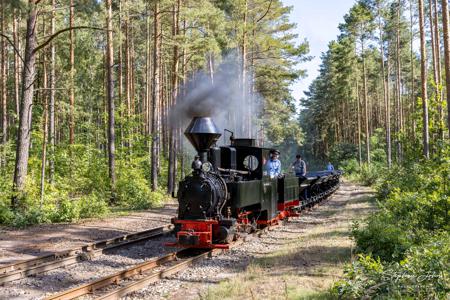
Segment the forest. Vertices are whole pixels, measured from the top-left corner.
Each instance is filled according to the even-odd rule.
[[[348,11],[339,27],[340,33],[336,40],[329,43],[328,49],[322,56],[319,76],[314,80],[302,101],[303,109],[299,116],[305,135],[304,147],[310,157],[330,160],[346,171],[347,177],[376,188],[379,211],[366,220],[355,222],[351,232],[356,244],[355,259],[346,271],[345,278],[335,284],[334,293],[342,298],[367,299],[444,299],[449,290],[449,252],[450,156],[449,137],[450,119],[450,58],[448,2],[432,0],[404,1],[360,0]]]
[[[2,1],[1,12],[1,123],[0,166],[2,175],[0,179],[0,222],[21,226],[35,223],[68,221],[105,214],[112,208],[141,209],[157,205],[175,190],[178,181],[190,167],[193,154],[183,140],[183,115],[209,113],[228,121],[228,129],[263,140],[269,145],[300,144],[300,126],[296,120],[294,100],[289,89],[291,83],[305,75],[297,64],[307,59],[308,43],[295,44],[294,25],[287,19],[291,8],[276,0],[236,0],[224,1],[204,0],[142,1],[136,0],[92,1],[17,1]],[[194,101],[207,92],[217,101],[209,104]]]
[[[221,128],[235,132],[237,136],[255,138],[262,145],[280,149],[286,160],[300,152],[312,170],[327,161],[345,172],[346,179],[374,187],[378,210],[366,219],[353,222],[352,234],[355,243],[351,263],[330,291],[330,298],[353,299],[445,299],[449,291],[450,249],[450,104],[450,56],[449,9],[447,0],[357,0],[339,24],[339,34],[322,54],[318,74],[300,100],[292,96],[292,84],[307,76],[301,64],[310,60],[308,40],[299,43],[295,24],[289,20],[292,8],[277,0],[2,0],[0,8],[0,225],[20,227],[43,223],[69,222],[133,210],[147,209],[164,203],[177,189],[177,182],[188,173],[194,153],[182,135],[188,118],[200,115],[214,116]]]

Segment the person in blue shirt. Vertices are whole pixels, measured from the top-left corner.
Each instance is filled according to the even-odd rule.
[[[332,162],[328,162],[327,169],[329,171],[333,171],[334,170],[334,166],[330,163]]]
[[[272,150],[270,153],[270,158],[266,165],[266,168],[270,177],[271,178],[278,177],[281,173],[281,163],[279,159],[278,160],[280,152],[276,150]]]
[[[304,160],[302,160],[302,158],[300,154],[298,154],[297,156],[296,154],[296,159],[291,165],[294,170],[296,176],[298,177],[303,176],[303,177],[306,176],[306,164]]]

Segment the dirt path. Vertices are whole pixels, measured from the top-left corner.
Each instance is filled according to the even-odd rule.
[[[75,224],[46,224],[34,226],[24,229],[17,229],[0,227],[0,265],[14,262],[57,251],[69,249],[95,241],[110,238],[124,234],[141,231],[149,229],[170,223],[170,218],[176,215],[177,204],[171,203],[161,208],[149,210],[144,212],[131,212],[124,216],[111,217],[97,220],[82,221]]]
[[[375,209],[372,190],[345,182],[338,191],[329,199],[309,212],[305,212],[300,218],[294,219],[285,227],[276,227],[261,238],[251,238],[240,248],[204,261],[199,265],[139,292],[129,295],[126,299],[290,299],[319,299],[328,298],[327,292],[332,284],[342,276],[344,265],[350,261],[352,253],[353,243],[349,237],[352,220],[359,220]]]

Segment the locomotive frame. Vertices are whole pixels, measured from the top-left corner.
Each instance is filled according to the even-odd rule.
[[[205,117],[194,117],[184,134],[192,144],[198,153],[192,164],[193,172],[180,182],[178,194],[179,209],[177,218],[172,219],[176,233],[176,242],[166,244],[170,246],[192,248],[214,248],[227,249],[230,243],[237,238],[239,232],[251,232],[257,229],[287,221],[290,217],[297,217],[302,210],[312,206],[326,198],[339,187],[339,179],[342,172],[338,171],[329,172],[325,171],[309,173],[304,177],[296,177],[289,174],[276,178],[270,178],[265,170],[265,165],[270,152],[274,150],[270,148],[257,147],[254,139],[235,139],[232,134],[230,138],[230,145],[219,147],[213,146],[221,135],[211,118]]]

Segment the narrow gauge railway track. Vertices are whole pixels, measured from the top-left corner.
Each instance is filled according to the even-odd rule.
[[[195,263],[217,251],[224,251],[217,249],[206,250],[192,249],[184,249],[177,252],[171,253],[159,258],[148,261],[100,279],[69,289],[48,297],[44,300],[63,300],[74,299],[83,296],[88,295],[92,298],[97,299],[118,299],[131,292],[139,290],[150,284],[158,281],[166,277],[186,269]]]
[[[89,259],[93,258],[111,249],[125,246],[140,242],[167,234],[172,231],[172,224],[163,226],[139,232],[124,235],[87,244],[76,248],[49,254],[7,265],[0,266],[0,284],[2,284],[45,272],[62,267],[71,265]]]
[[[187,269],[196,263],[207,257],[211,257],[213,253],[218,253],[227,250],[219,249],[194,249],[184,249],[166,255],[137,265],[110,275],[56,294],[47,297],[45,300],[64,300],[75,299],[84,296],[89,296],[89,299],[104,300],[119,299],[130,293],[144,288],[150,284]],[[230,246],[235,247],[243,243],[245,239],[239,239]],[[258,236],[269,230],[269,227],[258,231],[254,233]]]

